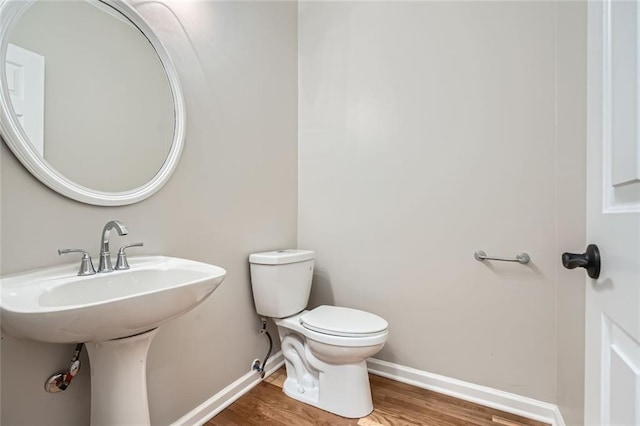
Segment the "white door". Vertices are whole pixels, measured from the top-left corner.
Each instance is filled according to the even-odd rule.
[[[585,422],[590,425],[640,426],[640,126],[640,5],[638,1],[604,0],[589,3],[588,39],[588,67],[587,232],[588,241],[599,246],[602,263],[601,272],[598,280],[587,278],[586,314],[585,393]]]
[[[7,83],[13,107],[25,133],[36,150],[42,155],[44,150],[44,90],[45,62],[43,56],[9,43],[7,51],[6,66]]]

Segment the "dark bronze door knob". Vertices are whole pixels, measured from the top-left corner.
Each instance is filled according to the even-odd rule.
[[[600,273],[601,261],[600,253],[598,247],[594,244],[589,244],[585,253],[581,254],[569,253],[562,253],[562,263],[565,268],[570,269],[574,269],[578,267],[581,267],[586,269],[589,276],[594,279],[598,278]]]

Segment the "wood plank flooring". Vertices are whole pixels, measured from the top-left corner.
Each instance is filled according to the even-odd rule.
[[[542,426],[546,424],[405,384],[370,374],[374,407],[374,411],[363,419],[346,419],[300,402],[286,396],[282,391],[282,386],[286,377],[286,371],[283,367],[206,423],[205,426],[275,426],[279,425],[302,426],[312,425],[361,426],[459,426],[466,425],[489,426]]]

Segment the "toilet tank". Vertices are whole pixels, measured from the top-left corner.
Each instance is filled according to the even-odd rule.
[[[249,258],[253,295],[257,313],[264,317],[283,318],[293,315],[305,309],[308,303],[311,288],[315,255],[314,251],[290,249],[251,254]]]

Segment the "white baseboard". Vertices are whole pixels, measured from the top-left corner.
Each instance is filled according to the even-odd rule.
[[[260,376],[255,370],[247,373],[231,384],[220,391],[191,411],[172,423],[172,426],[201,426],[213,417],[238,399],[262,381]],[[282,352],[278,351],[269,359],[265,368],[266,373],[265,377],[270,375],[278,369],[284,364],[284,358]]]
[[[368,359],[368,369],[370,373],[415,386],[471,402],[531,419],[548,423],[554,426],[566,426],[556,405],[491,388],[474,384],[451,378],[376,359]]]
[[[556,405],[511,393],[423,371],[377,359],[368,359],[368,369],[370,373],[411,385],[521,416],[527,418],[548,423],[554,426],[565,426],[561,413]],[[238,399],[262,381],[259,375],[255,372],[249,372],[173,423],[172,426],[201,426],[213,417]],[[279,351],[270,358],[265,369],[267,377],[281,367],[284,363],[283,353]]]

